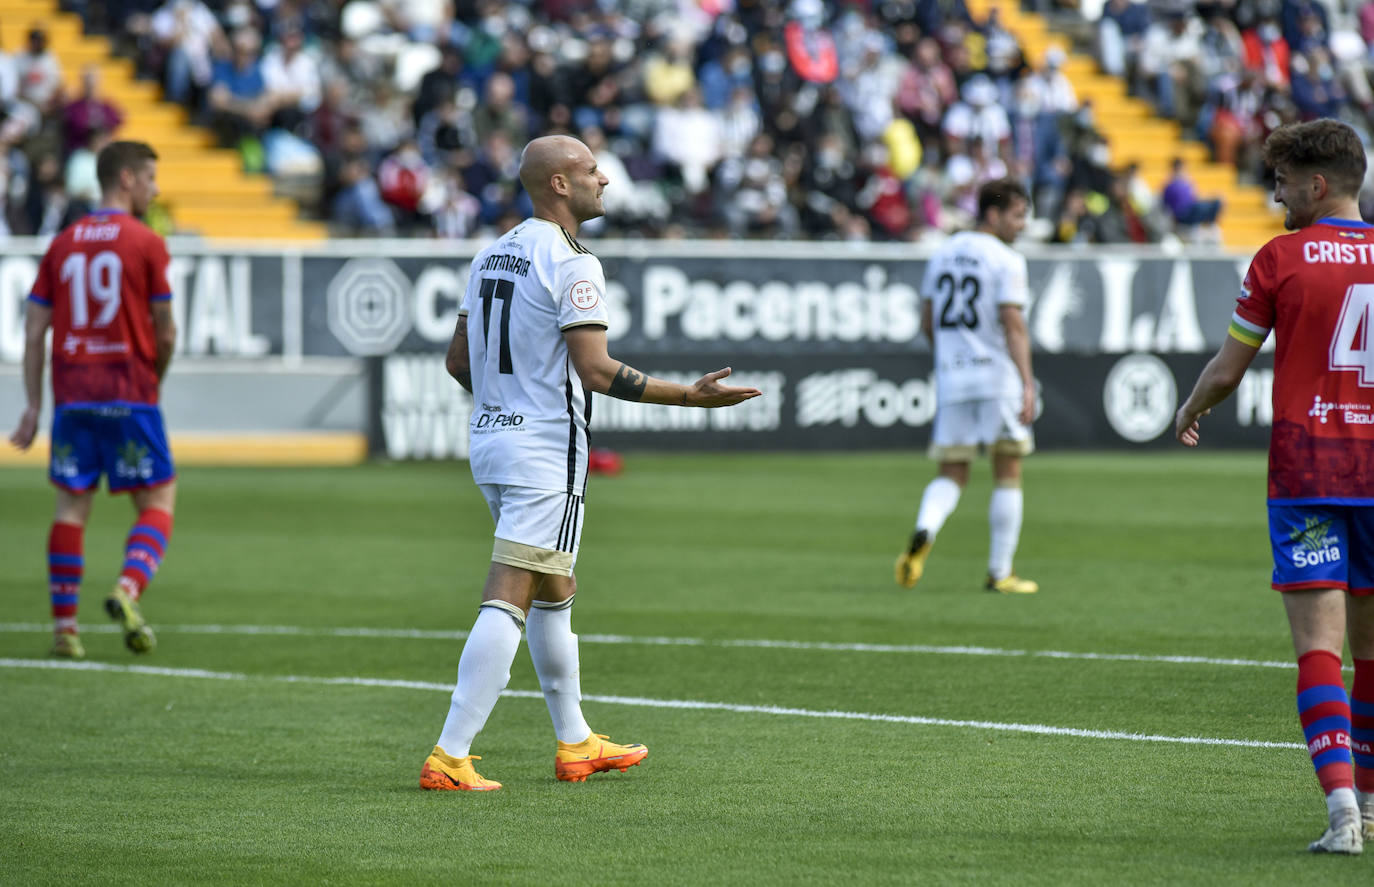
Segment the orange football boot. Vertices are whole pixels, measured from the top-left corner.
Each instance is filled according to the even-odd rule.
[[[501,789],[501,783],[486,779],[475,771],[472,761],[480,760],[480,756],[470,755],[458,758],[450,756],[437,746],[424,762],[419,784],[422,789],[437,790],[487,791]]]
[[[630,767],[639,764],[647,755],[647,748],[641,744],[622,745],[611,742],[606,735],[593,733],[585,740],[579,743],[558,742],[555,761],[555,776],[560,781],[581,782],[594,773],[616,769],[624,772]]]

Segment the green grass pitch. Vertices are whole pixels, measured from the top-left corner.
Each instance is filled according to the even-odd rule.
[[[989,481],[983,465],[936,545],[921,588],[901,591],[890,574],[933,466],[915,454],[629,455],[624,475],[591,480],[573,626],[582,636],[582,685],[594,729],[651,748],[642,766],[568,785],[552,778],[553,733],[523,644],[504,698],[475,745],[482,772],[507,786],[493,794],[422,793],[415,781],[443,720],[465,629],[471,626],[491,546],[491,522],[463,464],[379,465],[349,470],[185,470],[169,557],[144,602],[161,644],[153,655],[135,660],[106,625],[99,603],[117,571],[131,511],[126,501],[101,497],[87,535],[82,620],[90,660],[119,670],[44,669],[49,641],[44,549],[52,496],[38,470],[0,472],[0,884],[1104,884],[1288,884],[1368,881],[1371,860],[1308,856],[1326,814],[1294,714],[1292,656],[1278,596],[1269,590],[1262,454],[1182,452],[1157,455],[1039,454],[1028,461],[1019,572],[1042,582],[1040,595],[1008,598],[983,592]],[[1277,743],[1277,748],[1142,740],[1135,734]],[[1017,731],[1009,724],[1101,731],[1106,737]],[[374,679],[391,685],[294,680],[285,677]],[[1050,650],[1117,658],[1044,656]]]

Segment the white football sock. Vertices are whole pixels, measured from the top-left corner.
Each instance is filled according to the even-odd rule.
[[[915,526],[917,530],[926,530],[932,539],[936,536],[957,505],[961,494],[961,487],[953,479],[937,475],[926,487],[923,494]]]
[[[994,580],[1002,579],[1011,574],[1013,560],[1018,546],[1023,514],[1023,493],[1020,487],[997,486],[992,492],[989,507],[990,543],[989,573]]]
[[[1359,807],[1354,789],[1348,788],[1338,788],[1333,790],[1326,796],[1329,818],[1334,825],[1338,819],[1359,818]]]
[[[558,740],[567,743],[576,743],[587,739],[592,732],[583,715],[581,708],[578,637],[571,630],[571,598],[559,603],[535,601],[528,614],[526,627],[528,648],[547,704]]]
[[[469,755],[472,742],[485,723],[510,677],[510,669],[520,642],[521,630],[513,614],[501,608],[483,605],[479,610],[479,614],[464,645],[459,664],[456,685],[451,698],[451,705],[437,745],[453,758]]]

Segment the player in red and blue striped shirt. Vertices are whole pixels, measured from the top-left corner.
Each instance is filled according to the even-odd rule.
[[[123,141],[107,145],[96,160],[102,192],[102,207],[73,224],[55,238],[42,260],[27,306],[24,376],[27,406],[10,441],[25,450],[35,439],[41,406],[47,330],[53,331],[52,382],[54,401],[49,479],[57,488],[57,504],[48,544],[51,607],[55,623],[54,655],[70,658],[84,657],[75,619],[83,571],[83,533],[102,474],[111,493],[130,492],[138,516],[127,540],[124,565],[104,608],[123,627],[126,645],[137,654],[152,651],[156,640],[140,611],[138,600],[160,565],[171,533],[175,495],[175,472],[158,403],[159,388],[171,358],[176,338],[167,279],[168,253],[162,238],[138,220],[158,193],[155,152],[145,143]]]
[[[1327,797],[1329,828],[1309,850],[1358,855],[1365,840],[1374,840],[1374,335],[1374,227],[1361,220],[1358,198],[1366,168],[1365,149],[1353,128],[1332,119],[1276,129],[1264,145],[1265,160],[1276,173],[1276,199],[1287,207],[1285,225],[1293,232],[1270,240],[1252,259],[1227,339],[1176,416],[1176,435],[1188,447],[1198,444],[1198,420],[1233,391],[1271,331],[1276,335],[1268,494],[1274,589],[1282,592],[1298,662],[1297,706],[1316,775]],[[1342,670],[1342,650],[1347,637],[1354,662],[1354,685],[1347,695]]]

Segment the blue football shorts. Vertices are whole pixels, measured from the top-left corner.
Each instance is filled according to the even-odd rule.
[[[1330,504],[1289,505],[1269,504],[1269,525],[1274,566],[1272,588],[1282,591],[1325,588],[1343,589],[1355,595],[1374,595],[1374,506]]]
[[[121,405],[57,407],[52,424],[49,478],[53,484],[74,493],[83,493],[97,487],[103,473],[111,493],[160,486],[174,479],[175,471],[160,410],[157,406]]]

